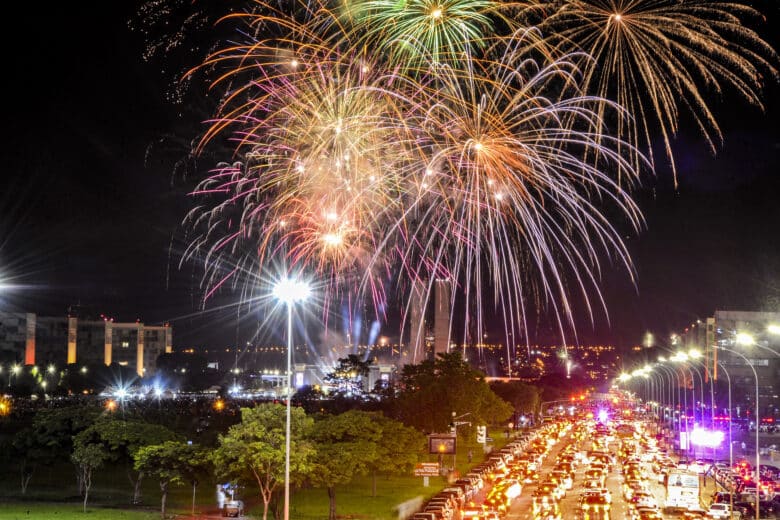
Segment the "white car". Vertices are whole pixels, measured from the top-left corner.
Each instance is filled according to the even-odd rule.
[[[224,504],[221,512],[223,517],[239,517],[243,515],[244,511],[244,505],[243,501],[239,500],[227,500]]]
[[[712,504],[706,514],[710,518],[731,518],[732,516],[731,507],[729,503],[716,503]],[[733,511],[733,517],[738,519],[741,518],[741,512],[737,511]]]

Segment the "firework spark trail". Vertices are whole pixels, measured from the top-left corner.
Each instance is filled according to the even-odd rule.
[[[280,15],[279,27],[294,30],[300,42],[284,37],[231,46],[214,54],[206,63],[212,67],[234,64],[216,77],[215,84],[233,84],[202,143],[228,132],[243,162],[214,172],[192,195],[208,200],[191,213],[190,228],[200,231],[186,256],[203,255],[207,269],[205,285],[213,292],[250,265],[269,266],[282,254],[291,267],[311,271],[325,281],[325,300],[370,298],[376,311],[384,308],[388,288],[395,286],[401,295],[413,283],[422,282],[429,299],[434,279],[447,279],[454,289],[466,293],[466,307],[479,329],[483,323],[482,294],[493,287],[493,305],[501,308],[509,335],[521,331],[531,287],[557,313],[561,331],[574,324],[568,276],[592,316],[589,291],[597,286],[600,254],[604,249],[630,270],[632,265],[621,239],[596,206],[610,201],[636,229],[642,220],[626,189],[610,178],[609,169],[625,172],[632,181],[637,173],[616,147],[631,147],[618,139],[600,135],[604,108],[620,112],[612,103],[579,92],[573,56],[552,59],[539,52],[538,32],[521,30],[504,39],[485,39],[484,57],[475,57],[469,45],[459,59],[444,61],[438,49],[420,55],[415,66],[403,69],[366,54],[355,55],[355,39],[348,33],[340,40],[347,55],[324,45],[320,33]],[[261,15],[232,15],[252,26],[277,21],[265,12]],[[323,24],[323,17],[305,15],[314,24]]]
[[[710,94],[732,89],[753,105],[763,108],[761,95],[764,76],[776,77],[777,54],[743,21],[761,17],[757,11],[739,3],[714,0],[573,0],[565,2],[539,25],[552,44],[565,53],[581,49],[590,57],[582,62],[585,91],[612,100],[630,111],[638,123],[632,127],[619,122],[616,132],[647,153],[653,163],[652,142],[658,132],[677,184],[677,174],[671,147],[683,111],[690,115],[713,153],[722,139],[721,131],[708,99]]]
[[[256,0],[249,11],[228,15],[223,22],[239,24],[243,40],[215,51],[193,74],[208,70],[222,101],[198,148],[228,139],[239,162],[216,169],[192,194],[199,202],[184,222],[194,237],[184,258],[204,261],[207,296],[227,284],[237,287],[243,275],[283,263],[323,281],[325,306],[340,300],[358,306],[369,299],[379,320],[392,293],[400,295],[408,319],[411,287],[424,287],[423,301],[430,299],[436,279],[446,279],[465,302],[464,341],[483,325],[485,296],[503,314],[507,338],[526,332],[525,315],[534,306],[548,306],[556,317],[561,335],[574,328],[574,314],[582,307],[593,322],[596,304],[607,313],[598,287],[603,256],[634,274],[622,237],[606,214],[614,214],[636,231],[643,222],[630,193],[642,168],[652,168],[643,155],[656,131],[662,134],[668,158],[681,110],[690,111],[712,147],[721,134],[700,88],[729,86],[759,105],[760,71],[773,72],[774,52],[740,21],[754,12],[738,4],[698,0],[681,3],[670,0],[577,0],[555,4],[529,2],[506,4],[484,0],[359,0],[335,9],[316,1],[281,6]],[[508,12],[542,12],[553,4],[557,9],[543,19],[541,31],[520,27]]]
[[[330,53],[315,60],[301,61],[287,74],[266,75],[252,86],[263,101],[252,100],[214,124],[240,127],[238,146],[248,161],[238,178],[219,172],[204,181],[197,193],[223,194],[224,202],[211,212],[227,227],[223,217],[240,211],[241,219],[231,222],[242,231],[230,234],[233,248],[222,248],[223,226],[206,226],[212,236],[198,242],[198,247],[216,244],[209,252],[212,280],[220,280],[222,254],[231,255],[243,249],[241,243],[257,244],[255,251],[262,265],[284,250],[293,267],[310,267],[327,280],[328,296],[336,298],[343,288],[357,279],[360,291],[368,287],[376,304],[385,300],[384,284],[374,278],[389,269],[380,265],[375,254],[376,235],[402,199],[409,164],[415,164],[413,137],[403,122],[406,118],[388,92],[367,69]],[[348,275],[351,271],[363,273],[357,277]],[[225,211],[226,204],[235,211]]]
[[[410,234],[416,240],[407,246],[404,265],[414,266],[414,278],[451,277],[453,286],[476,295],[471,303],[477,326],[484,321],[480,298],[488,286],[494,289],[494,301],[506,316],[519,316],[524,308],[525,288],[537,283],[541,297],[555,308],[561,332],[573,324],[573,311],[565,273],[573,274],[575,286],[592,318],[589,289],[597,287],[600,250],[613,251],[617,260],[630,270],[630,260],[618,232],[612,228],[592,200],[609,201],[637,228],[641,223],[639,211],[628,194],[605,172],[612,168],[626,172],[635,181],[635,170],[615,149],[620,140],[600,135],[602,104],[618,112],[619,108],[599,98],[583,96],[572,81],[577,69],[571,60],[562,59],[523,71],[529,33],[521,30],[511,41],[498,44],[504,50],[499,61],[468,59],[462,69],[446,65],[434,66],[429,85],[430,106],[419,126],[427,129],[425,149],[435,150],[424,170],[432,188],[426,198],[419,199],[419,215]],[[562,101],[545,98],[550,84],[567,85],[570,90]],[[601,164],[590,164],[581,158],[599,156]],[[507,334],[514,333],[516,324],[509,319]],[[487,284],[481,277],[488,272]]]

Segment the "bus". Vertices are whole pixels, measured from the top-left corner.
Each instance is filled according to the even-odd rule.
[[[665,508],[669,509],[683,510],[700,509],[700,480],[697,474],[687,471],[676,469],[671,469],[666,477],[666,489]]]

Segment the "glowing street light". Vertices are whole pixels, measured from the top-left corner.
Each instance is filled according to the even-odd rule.
[[[287,308],[287,367],[286,388],[287,392],[286,407],[285,459],[284,502],[284,520],[289,520],[290,442],[290,423],[292,386],[291,373],[292,329],[292,310],[294,303],[303,302],[311,295],[311,289],[307,282],[290,278],[286,278],[277,283],[273,289],[273,296],[278,300],[286,304]]]
[[[767,331],[771,334],[780,335],[780,325],[775,324],[771,324],[767,327]]]
[[[757,488],[755,498],[755,519],[759,519],[759,491],[758,487],[760,484],[759,467],[760,469],[760,438],[759,434],[760,430],[760,418],[759,395],[759,379],[754,364],[740,352],[719,346],[715,348],[731,353],[740,357],[751,370],[755,381],[755,419],[756,427],[755,442],[756,470],[755,479]],[[729,409],[729,416],[731,412]]]
[[[755,339],[752,335],[748,333],[741,332],[736,334],[736,338],[735,339],[737,344],[741,346],[751,346],[755,344]]]

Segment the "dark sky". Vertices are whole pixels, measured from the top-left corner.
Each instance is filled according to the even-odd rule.
[[[18,5],[8,22],[25,29],[23,38],[3,32],[5,93],[3,135],[3,171],[0,195],[0,273],[18,286],[0,295],[0,309],[62,315],[69,304],[80,303],[124,321],[139,319],[149,323],[172,321],[177,345],[225,345],[244,340],[254,326],[245,324],[239,333],[229,310],[197,316],[200,292],[197,269],[178,270],[176,229],[188,207],[186,179],[174,172],[174,164],[196,132],[197,119],[184,107],[173,105],[166,97],[171,71],[162,72],[160,63],[143,61],[144,38],[127,27],[137,12],[137,2],[87,2]],[[684,132],[675,144],[681,186],[675,191],[670,173],[662,166],[636,195],[647,221],[644,231],[627,239],[639,275],[634,288],[623,271],[604,270],[604,289],[611,325],[599,313],[595,329],[585,320],[579,325],[580,341],[629,345],[638,343],[647,329],[661,337],[719,309],[780,310],[780,143],[778,87],[768,89],[766,115],[730,97],[717,109],[726,142],[715,158],[694,133]],[[780,8],[768,1],[762,5],[770,24],[761,31],[775,45]],[[540,330],[538,340],[544,343],[553,340]]]

